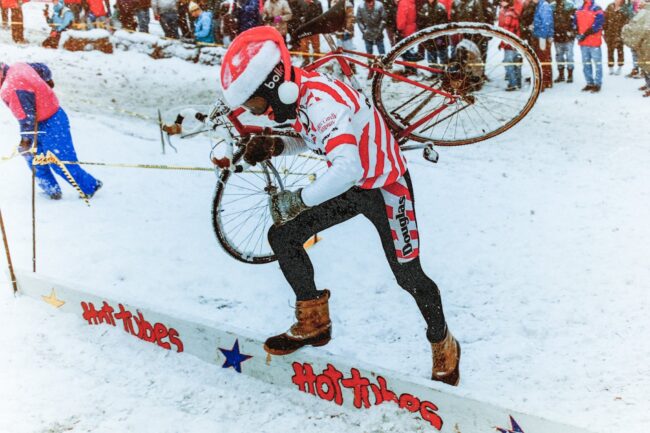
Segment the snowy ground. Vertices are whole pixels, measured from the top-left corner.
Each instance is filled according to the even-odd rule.
[[[435,167],[410,154],[421,235],[423,265],[441,288],[449,325],[463,345],[461,393],[480,399],[603,432],[621,431],[645,433],[650,422],[650,318],[650,269],[648,258],[650,207],[649,106],[636,89],[641,81],[606,75],[601,94],[581,94],[582,74],[573,85],[562,84],[543,94],[531,114],[513,129],[487,143],[441,151],[441,162]],[[55,315],[29,299],[13,299],[3,276],[0,294],[0,344],[4,349],[0,364],[0,431],[339,431],[412,431],[411,420],[387,408],[367,413],[350,412],[208,366],[188,356],[173,356],[111,329],[85,326],[78,318]],[[215,179],[211,173],[161,171],[92,167],[87,169],[104,181],[104,188],[87,208],[66,185],[61,203],[38,197],[38,271],[122,301],[184,316],[197,316],[268,335],[283,330],[291,321],[292,295],[276,264],[252,267],[234,261],[219,249],[210,226],[210,208]],[[155,61],[135,53],[72,53],[14,46],[2,31],[0,43],[1,61],[44,61],[52,67],[60,101],[69,114],[80,159],[90,161],[208,166],[208,144],[186,142],[177,154],[161,155],[156,122],[131,116],[126,111],[153,118],[156,108],[212,102],[218,69],[172,60]],[[424,337],[424,324],[413,301],[394,283],[372,227],[359,217],[323,233],[325,240],[310,251],[319,286],[331,288],[335,339],[322,350],[424,377],[430,367],[429,348]],[[1,163],[0,202],[9,233],[15,265],[31,267],[30,176],[21,159]],[[0,109],[0,155],[7,155],[18,140],[17,124],[7,109]]]

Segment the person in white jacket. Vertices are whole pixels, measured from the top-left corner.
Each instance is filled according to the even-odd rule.
[[[271,198],[271,213],[275,223],[267,235],[283,273],[296,295],[296,321],[287,332],[267,339],[264,348],[269,354],[280,355],[291,353],[305,345],[322,346],[331,340],[331,329],[328,302],[330,291],[316,289],[313,267],[302,245],[310,236],[360,214],[370,220],[379,234],[386,257],[399,285],[413,296],[427,324],[427,336],[432,348],[432,379],[455,385],[459,382],[460,345],[447,328],[438,287],[422,270],[419,257],[419,238],[414,206],[414,195],[405,160],[397,143],[379,112],[364,96],[343,82],[291,66],[290,56],[281,34],[271,27],[257,27],[241,34],[234,40],[223,58],[221,69],[221,82],[224,98],[231,107],[244,106],[255,115],[264,115],[279,123],[290,121],[304,140],[298,143],[262,135],[254,136],[248,141],[244,159],[252,165],[276,155],[309,149],[326,157],[329,167],[325,174],[303,189],[280,192]]]

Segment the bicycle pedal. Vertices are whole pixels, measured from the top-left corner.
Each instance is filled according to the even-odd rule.
[[[423,157],[428,161],[433,163],[437,163],[439,159],[439,155],[437,151],[433,149],[433,145],[429,144],[423,149]]]

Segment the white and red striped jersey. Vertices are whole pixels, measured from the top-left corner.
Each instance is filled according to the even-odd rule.
[[[406,171],[406,161],[400,150],[398,144],[378,110],[361,94],[343,82],[315,72],[309,72],[296,68],[297,75],[296,80],[300,88],[300,94],[298,102],[298,117],[293,126],[301,135],[309,149],[326,156],[330,168],[325,174],[303,190],[302,197],[307,205],[314,206],[338,195],[355,185],[365,189],[380,188],[395,183]]]

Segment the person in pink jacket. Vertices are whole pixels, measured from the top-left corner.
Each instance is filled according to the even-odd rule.
[[[16,63],[11,66],[0,62],[0,97],[9,108],[20,124],[21,138],[19,149],[25,158],[30,169],[34,170],[39,188],[52,199],[60,199],[62,195],[61,189],[53,175],[53,171],[68,181],[61,168],[56,165],[33,165],[33,155],[30,151],[36,139],[36,154],[51,152],[62,161],[78,161],[72,140],[68,118],[65,112],[61,107],[53,90],[54,84],[50,69],[43,63]],[[103,183],[96,179],[76,164],[68,164],[67,169],[86,197],[92,197]]]

